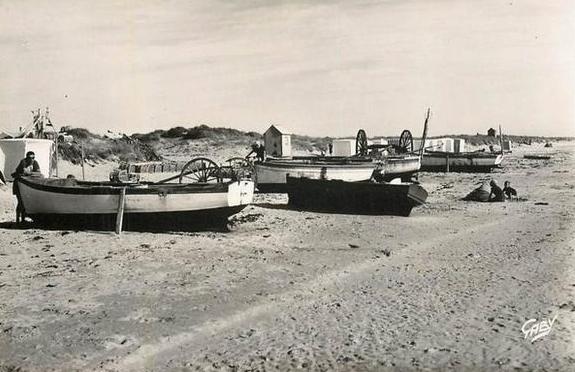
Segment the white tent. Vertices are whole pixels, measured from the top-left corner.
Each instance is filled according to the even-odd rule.
[[[40,172],[46,177],[51,177],[56,164],[54,164],[55,145],[54,141],[46,139],[21,138],[17,139],[0,139],[0,171],[8,182],[12,180],[11,175],[15,170],[21,160],[24,159],[27,152],[32,151],[35,153],[35,157],[40,167]]]

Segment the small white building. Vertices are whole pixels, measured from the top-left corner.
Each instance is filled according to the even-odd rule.
[[[443,138],[442,140],[444,145],[443,146],[445,152],[454,152],[454,139],[450,138]]]
[[[332,156],[338,156],[347,157],[355,155],[356,143],[356,139],[336,139],[332,141],[333,149]]]
[[[46,139],[21,138],[15,139],[0,139],[0,171],[3,175],[5,180],[10,181],[13,179],[11,175],[15,170],[21,160],[25,158],[27,152],[32,150],[35,154],[35,159],[38,163],[40,167],[40,172],[46,177],[54,176],[56,167],[57,167],[55,153],[56,150],[54,141]]]
[[[444,151],[443,148],[443,142],[438,139],[427,139],[425,142],[425,150],[430,151]]]
[[[463,152],[462,147],[464,150],[464,140],[455,139],[451,138],[437,138],[435,139],[427,139],[425,142],[425,149],[429,151],[434,151],[449,152],[453,153],[458,152]],[[414,140],[414,148],[419,148],[415,144]],[[417,143],[420,144],[420,142]]]
[[[291,138],[291,133],[283,128],[275,125],[272,125],[264,134],[264,144],[267,155],[275,157],[292,157]]]
[[[454,152],[457,153],[461,153],[465,152],[465,140],[463,139],[454,139]]]

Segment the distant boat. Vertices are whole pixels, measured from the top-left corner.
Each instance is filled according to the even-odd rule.
[[[85,182],[72,179],[59,179],[23,177],[17,181],[22,199],[27,215],[35,222],[52,225],[72,225],[104,227],[113,226],[119,207],[122,189],[125,189],[124,217],[124,226],[128,229],[132,227],[156,227],[160,225],[192,228],[196,225],[219,225],[227,222],[228,217],[240,211],[253,200],[254,182],[244,180],[225,183],[192,183],[188,184],[148,183],[120,184],[109,182]]]
[[[550,160],[552,157],[552,155],[547,155],[531,154],[527,154],[523,156],[525,159],[538,160]]]
[[[287,159],[269,158],[262,162],[258,162],[254,163],[258,191],[263,192],[287,192],[286,180],[288,175],[294,177],[305,177],[313,179],[324,179],[339,180],[353,182],[370,180],[378,164],[370,159],[354,158],[308,157],[296,157]]]
[[[459,172],[489,172],[493,169],[501,166],[503,155],[502,153],[480,152],[469,152],[457,153],[438,151],[424,151],[421,162],[421,171],[442,172],[448,171]]]
[[[416,183],[399,183],[349,182],[338,180],[321,180],[288,176],[287,181],[289,201],[289,205],[306,210],[331,212],[376,215],[392,215],[409,216],[413,207],[423,204],[428,195],[425,189]]]

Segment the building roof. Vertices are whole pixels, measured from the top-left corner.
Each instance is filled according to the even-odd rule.
[[[266,132],[266,133],[271,130],[277,133],[278,134],[291,134],[291,132],[277,125],[271,125]]]

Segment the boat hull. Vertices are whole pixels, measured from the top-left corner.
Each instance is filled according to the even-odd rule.
[[[421,171],[442,172],[448,171],[459,172],[490,172],[494,168],[500,167],[503,159],[503,154],[477,153],[456,153],[434,152],[427,152],[423,154],[421,162]]]
[[[201,222],[224,222],[229,216],[238,212],[253,200],[254,183],[250,181],[241,181],[224,184],[158,184],[130,185],[126,186],[124,210],[124,227],[128,229],[133,226],[158,225],[166,223],[192,227]],[[99,225],[106,227],[115,222],[119,204],[122,186],[99,183],[76,183],[66,186],[66,180],[37,179],[23,178],[17,182],[26,214],[36,222],[47,224],[58,224]]]
[[[142,231],[194,231],[208,227],[223,226],[227,225],[229,217],[239,212],[245,208],[245,204],[240,206],[215,208],[204,210],[177,212],[147,213],[129,213],[124,215],[123,220],[123,230]],[[41,213],[27,215],[37,224],[44,227],[64,227],[81,229],[86,228],[91,228],[101,230],[113,230],[116,225],[117,213],[97,214],[53,214]]]
[[[334,162],[326,161],[284,160],[282,161],[268,161],[261,163],[256,163],[255,168],[258,192],[287,192],[286,178],[289,175],[293,177],[305,177],[313,179],[323,179],[340,180],[353,182],[370,180],[378,164],[371,161],[355,162],[350,162],[342,161]]]
[[[287,179],[289,202],[292,207],[308,210],[341,213],[376,215],[392,215],[409,216],[413,207],[424,204],[428,193],[419,184],[411,183],[394,184],[366,182],[347,182],[335,180],[318,180],[288,177]]]
[[[420,170],[421,164],[420,156],[405,156],[403,157],[388,157],[381,160],[381,166],[378,171],[378,175],[376,178],[379,182],[384,181],[390,181],[396,178],[400,178],[404,181],[408,181]]]
[[[525,155],[523,156],[525,159],[536,160],[549,160],[553,157],[550,155]]]

